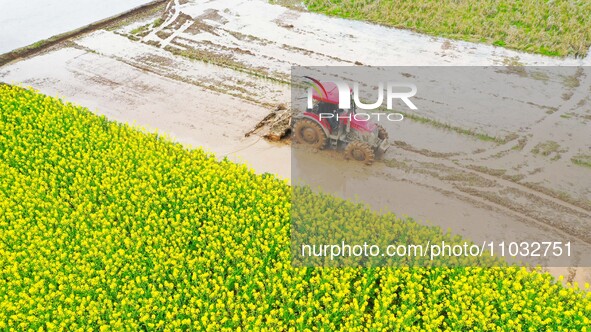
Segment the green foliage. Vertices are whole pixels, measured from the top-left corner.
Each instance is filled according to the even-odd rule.
[[[580,154],[582,155],[577,155],[572,158],[571,159],[572,162],[577,165],[586,167],[591,168],[591,155],[584,155]]]
[[[160,26],[164,23],[164,19],[160,18],[158,18],[153,22],[152,27],[155,28],[156,28]]]

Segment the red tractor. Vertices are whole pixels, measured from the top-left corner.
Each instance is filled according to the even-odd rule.
[[[315,149],[323,149],[327,147],[332,147],[336,148],[345,146],[345,158],[361,161],[368,165],[372,164],[377,154],[381,156],[389,147],[388,134],[383,127],[370,121],[366,116],[360,119],[356,115],[355,103],[351,102],[352,108],[348,110],[339,109],[339,96],[337,85],[327,82],[322,85],[325,90],[321,96],[315,89],[312,94],[313,102],[313,107],[293,117],[293,132],[295,141]]]

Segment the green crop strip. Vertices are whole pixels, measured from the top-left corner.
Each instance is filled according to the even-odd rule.
[[[572,162],[577,165],[586,167],[591,168],[591,155],[577,155],[572,158],[571,159]]]

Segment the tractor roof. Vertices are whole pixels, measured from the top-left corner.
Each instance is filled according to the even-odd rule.
[[[323,82],[321,86],[319,91],[318,89],[313,89],[313,99],[319,101],[333,104],[338,105],[339,101],[339,93],[338,88],[336,84],[332,82]]]

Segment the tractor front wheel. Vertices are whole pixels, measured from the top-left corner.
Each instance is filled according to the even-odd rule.
[[[368,143],[360,141],[353,141],[346,146],[345,153],[345,159],[354,159],[363,162],[367,165],[371,165],[373,163],[375,156],[374,151]]]
[[[296,141],[300,143],[306,144],[312,148],[318,149],[322,149],[326,144],[327,137],[321,127],[316,123],[308,119],[303,119],[294,124],[294,133]]]

